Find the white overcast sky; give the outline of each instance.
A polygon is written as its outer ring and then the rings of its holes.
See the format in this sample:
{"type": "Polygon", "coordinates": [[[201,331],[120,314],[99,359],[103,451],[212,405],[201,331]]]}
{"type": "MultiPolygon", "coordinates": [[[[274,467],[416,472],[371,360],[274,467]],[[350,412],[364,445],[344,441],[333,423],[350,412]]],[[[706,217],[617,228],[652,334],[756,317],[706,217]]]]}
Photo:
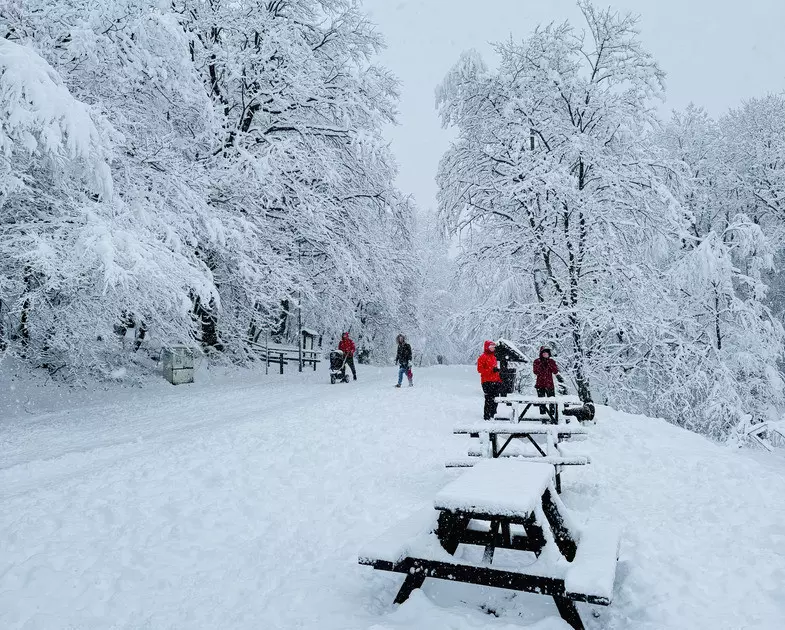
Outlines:
{"type": "MultiPolygon", "coordinates": [[[[435,206],[436,187],[434,179],[440,157],[449,144],[450,134],[442,130],[434,106],[434,90],[464,49],[477,48],[493,64],[490,42],[526,36],[536,25],[568,19],[581,28],[583,22],[574,0],[364,0],[364,7],[389,44],[380,61],[401,79],[400,125],[387,132],[400,167],[399,185],[403,191],[412,193],[423,210],[435,206]]],[[[596,4],[639,14],[642,40],[666,72],[667,101],[663,111],[682,108],[692,101],[717,115],[749,98],[785,89],[785,0],[597,0],[596,4]]]]}

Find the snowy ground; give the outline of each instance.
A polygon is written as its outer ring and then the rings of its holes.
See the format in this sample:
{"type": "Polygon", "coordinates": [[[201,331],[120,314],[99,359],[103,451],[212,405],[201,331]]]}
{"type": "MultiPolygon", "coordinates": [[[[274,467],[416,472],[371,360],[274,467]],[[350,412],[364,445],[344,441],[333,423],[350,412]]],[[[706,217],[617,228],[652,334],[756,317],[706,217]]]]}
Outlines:
{"type": "MultiPolygon", "coordinates": [[[[431,581],[396,611],[390,604],[401,578],[356,565],[356,552],[378,529],[428,503],[435,492],[459,472],[444,470],[443,461],[465,454],[467,439],[450,435],[455,421],[477,419],[482,405],[475,374],[471,368],[436,368],[416,371],[416,388],[393,390],[394,369],[361,368],[359,383],[330,386],[324,374],[225,377],[175,389],[163,383],[148,388],[91,393],[6,384],[0,409],[0,628],[267,629],[521,628],[565,629],[547,598],[431,581]]],[[[572,448],[592,455],[593,465],[564,473],[564,499],[581,520],[590,516],[609,517],[625,526],[615,603],[609,608],[580,607],[589,629],[781,629],[785,611],[785,457],[732,451],[660,421],[603,410],[590,438],[572,448]]]]}

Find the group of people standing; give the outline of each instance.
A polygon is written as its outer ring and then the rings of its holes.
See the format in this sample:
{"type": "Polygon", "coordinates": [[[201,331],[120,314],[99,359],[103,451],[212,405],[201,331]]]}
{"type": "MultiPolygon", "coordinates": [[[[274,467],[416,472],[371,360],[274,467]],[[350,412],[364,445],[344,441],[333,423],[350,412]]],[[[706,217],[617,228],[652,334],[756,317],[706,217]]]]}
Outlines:
{"type": "MultiPolygon", "coordinates": [[[[413,356],[411,346],[406,340],[404,335],[400,334],[396,337],[397,347],[397,351],[395,361],[399,368],[398,373],[398,380],[395,386],[397,389],[401,387],[404,374],[407,377],[409,386],[413,387],[413,376],[411,365],[413,356]]],[[[350,337],[348,332],[344,332],[338,346],[338,350],[344,353],[346,357],[346,364],[350,369],[353,376],[353,380],[357,380],[356,370],[354,360],[354,355],[356,351],[356,346],[354,342],[350,337]]]]}
{"type": "MultiPolygon", "coordinates": [[[[484,351],[477,360],[477,371],[479,372],[485,400],[483,414],[485,421],[495,417],[497,410],[496,398],[500,396],[504,388],[499,362],[496,356],[496,343],[489,340],[484,342],[484,351]]],[[[536,376],[535,389],[539,397],[555,397],[554,375],[559,374],[559,368],[552,356],[550,348],[541,346],[538,358],[533,361],[533,372],[536,376]]],[[[395,388],[401,388],[404,375],[407,377],[409,386],[413,387],[412,358],[412,348],[402,333],[396,337],[397,347],[395,362],[398,367],[398,380],[395,388]]],[[[356,347],[348,332],[344,332],[337,348],[346,355],[346,364],[352,372],[353,379],[357,380],[354,358],[356,347]]]]}
{"type": "MultiPolygon", "coordinates": [[[[496,344],[492,341],[485,341],[484,351],[477,360],[477,370],[480,374],[482,387],[485,399],[483,414],[484,420],[489,420],[496,416],[497,409],[496,398],[500,396],[503,390],[503,383],[498,360],[496,356],[496,344]]],[[[533,371],[536,377],[535,387],[538,397],[551,397],[555,396],[554,376],[560,372],[555,360],[551,356],[551,350],[543,345],[540,349],[538,358],[533,361],[533,371]]]]}

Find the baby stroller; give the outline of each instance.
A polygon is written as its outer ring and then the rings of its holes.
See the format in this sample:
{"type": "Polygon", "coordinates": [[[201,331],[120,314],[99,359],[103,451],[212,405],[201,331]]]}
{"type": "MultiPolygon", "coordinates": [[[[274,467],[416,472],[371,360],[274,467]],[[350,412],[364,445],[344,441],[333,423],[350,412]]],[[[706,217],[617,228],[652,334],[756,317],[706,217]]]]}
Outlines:
{"type": "Polygon", "coordinates": [[[346,372],[346,361],[347,355],[341,351],[335,350],[330,352],[329,358],[330,360],[330,378],[331,384],[335,384],[337,382],[349,383],[349,378],[346,372]]]}

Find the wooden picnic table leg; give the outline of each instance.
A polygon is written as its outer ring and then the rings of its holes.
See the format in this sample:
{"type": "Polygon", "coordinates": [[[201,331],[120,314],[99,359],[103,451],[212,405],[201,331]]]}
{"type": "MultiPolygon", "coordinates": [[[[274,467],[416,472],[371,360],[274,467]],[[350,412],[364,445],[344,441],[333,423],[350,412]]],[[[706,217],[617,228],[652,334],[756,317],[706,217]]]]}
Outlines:
{"type": "Polygon", "coordinates": [[[497,457],[497,458],[501,456],[507,447],[511,442],[514,436],[510,435],[504,443],[498,450],[497,454],[494,456],[497,457]]]}
{"type": "Polygon", "coordinates": [[[490,522],[490,542],[485,548],[483,558],[483,563],[487,564],[491,564],[493,560],[500,522],[497,519],[490,522]]]}
{"type": "Polygon", "coordinates": [[[546,454],[539,445],[533,438],[531,435],[527,434],[526,436],[528,439],[534,446],[539,453],[545,458],[546,454]]]}
{"type": "Polygon", "coordinates": [[[499,454],[497,440],[497,433],[490,433],[489,436],[491,443],[491,454],[492,458],[498,458],[499,454]]]}
{"type": "Polygon", "coordinates": [[[547,455],[556,455],[560,454],[557,447],[557,437],[554,432],[549,430],[546,436],[546,451],[547,455]]]}
{"type": "Polygon", "coordinates": [[[503,544],[508,548],[512,546],[511,537],[511,527],[509,521],[503,521],[501,525],[502,531],[503,544]]]}
{"type": "Polygon", "coordinates": [[[424,571],[421,569],[412,573],[408,573],[399,591],[394,600],[394,604],[403,604],[409,597],[413,591],[419,588],[423,585],[425,578],[424,571]]]}
{"type": "Polygon", "coordinates": [[[584,630],[584,626],[581,619],[574,602],[567,598],[560,596],[554,595],[553,598],[561,617],[575,630],[584,630]]]}
{"type": "Polygon", "coordinates": [[[527,540],[531,541],[531,549],[536,556],[539,556],[546,543],[546,540],[541,526],[537,521],[534,514],[529,514],[523,524],[527,540]]]}
{"type": "Polygon", "coordinates": [[[561,471],[559,466],[555,466],[555,487],[557,494],[561,494],[562,490],[561,485],[561,471]]]}
{"type": "Polygon", "coordinates": [[[550,418],[551,424],[558,424],[558,405],[548,403],[550,404],[544,405],[546,412],[547,416],[550,418]]]}

